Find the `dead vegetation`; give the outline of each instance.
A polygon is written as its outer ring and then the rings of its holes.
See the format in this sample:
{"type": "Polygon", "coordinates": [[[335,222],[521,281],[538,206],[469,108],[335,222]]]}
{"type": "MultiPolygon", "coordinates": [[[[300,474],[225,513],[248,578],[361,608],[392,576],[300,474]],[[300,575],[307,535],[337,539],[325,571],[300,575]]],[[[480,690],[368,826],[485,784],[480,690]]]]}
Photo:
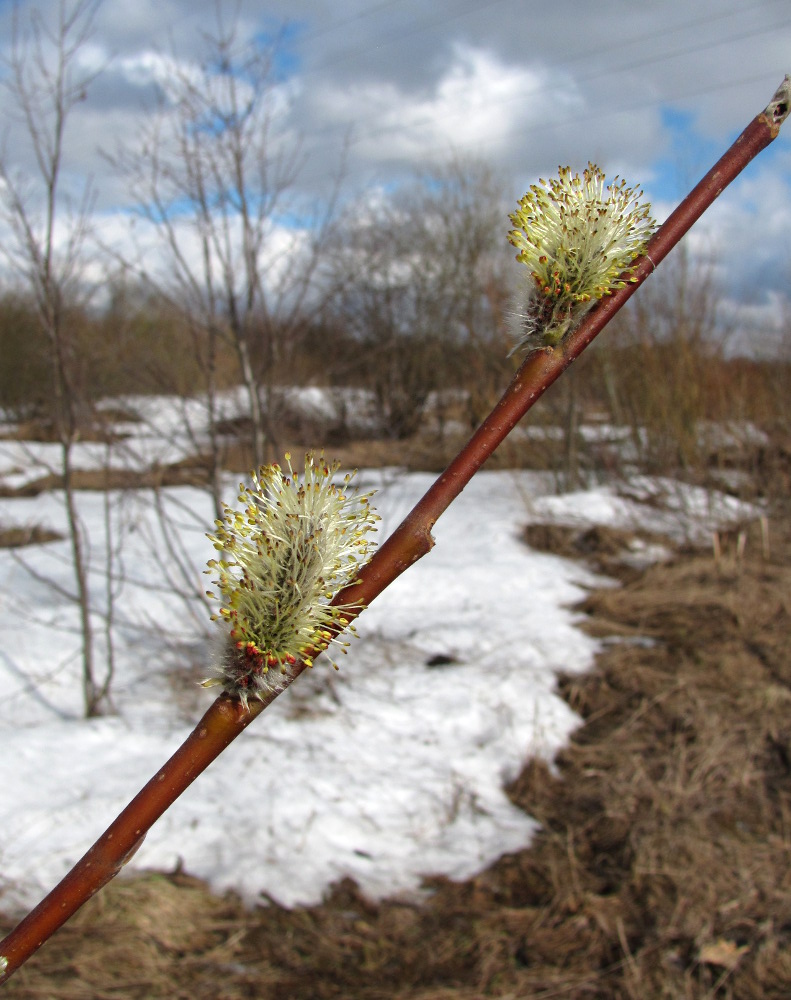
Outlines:
{"type": "MultiPolygon", "coordinates": [[[[559,690],[585,721],[551,768],[532,760],[508,790],[514,802],[539,819],[543,828],[530,849],[509,855],[466,883],[432,879],[425,903],[370,902],[349,881],[336,886],[322,906],[287,911],[273,903],[249,912],[235,896],[216,897],[200,882],[179,873],[122,879],[102,892],[7,985],[8,998],[96,998],[327,998],[463,1000],[482,998],[720,998],[724,1000],[780,1000],[791,995],[791,662],[791,525],[775,517],[769,557],[751,536],[741,549],[725,546],[718,561],[711,553],[687,552],[640,572],[630,571],[623,587],[593,592],[585,602],[588,629],[604,639],[604,650],[591,674],[560,677],[559,690]]],[[[602,532],[584,537],[584,556],[611,564],[627,540],[602,532]]]]}
{"type": "Polygon", "coordinates": [[[38,545],[53,541],[61,540],[63,536],[57,532],[38,525],[7,527],[0,526],[0,548],[19,548],[31,545],[38,545]]]}
{"type": "MultiPolygon", "coordinates": [[[[207,480],[206,468],[199,458],[192,458],[182,462],[160,466],[155,466],[145,470],[123,469],[75,469],[71,475],[71,487],[76,490],[121,490],[158,489],[175,486],[204,486],[207,480]]],[[[18,486],[8,486],[0,484],[0,498],[34,497],[46,492],[63,489],[63,475],[52,473],[47,473],[18,486]]]]}

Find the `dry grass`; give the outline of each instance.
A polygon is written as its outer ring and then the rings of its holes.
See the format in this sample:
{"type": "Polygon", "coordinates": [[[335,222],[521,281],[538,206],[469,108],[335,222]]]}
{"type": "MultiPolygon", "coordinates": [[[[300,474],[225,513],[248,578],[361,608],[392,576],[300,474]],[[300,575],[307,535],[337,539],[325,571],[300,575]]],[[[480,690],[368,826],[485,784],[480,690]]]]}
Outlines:
{"type": "MultiPolygon", "coordinates": [[[[791,525],[776,520],[770,559],[750,543],[743,559],[689,553],[631,576],[623,587],[592,593],[583,606],[594,634],[612,637],[590,675],[561,677],[558,688],[586,721],[557,759],[557,770],[531,761],[508,791],[514,801],[543,823],[531,849],[506,856],[467,883],[433,880],[431,896],[420,907],[395,900],[371,903],[349,882],[337,886],[322,906],[289,911],[274,905],[247,911],[234,896],[214,897],[203,885],[182,875],[145,876],[112,884],[84,908],[6,987],[9,1000],[100,998],[356,998],[368,1000],[476,1000],[480,998],[572,998],[778,1000],[791,996],[791,661],[791,525]]],[[[612,563],[620,540],[610,535],[585,540],[587,556],[612,563]]]]}

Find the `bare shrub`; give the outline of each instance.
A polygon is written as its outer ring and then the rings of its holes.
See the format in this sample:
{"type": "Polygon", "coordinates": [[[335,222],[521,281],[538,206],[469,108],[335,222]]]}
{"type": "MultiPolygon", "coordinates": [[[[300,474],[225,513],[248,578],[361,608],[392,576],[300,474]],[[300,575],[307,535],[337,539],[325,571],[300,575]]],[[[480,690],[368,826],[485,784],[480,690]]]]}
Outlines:
{"type": "Polygon", "coordinates": [[[481,362],[494,342],[501,358],[506,354],[499,305],[506,292],[497,264],[504,215],[495,178],[484,164],[457,158],[416,179],[381,204],[355,207],[345,220],[334,255],[337,291],[333,299],[334,315],[353,345],[349,374],[356,383],[372,389],[382,432],[395,440],[411,436],[424,421],[427,402],[440,388],[471,387],[490,366],[481,362]]]}
{"type": "Polygon", "coordinates": [[[10,419],[25,419],[41,413],[52,395],[51,388],[52,371],[48,353],[49,344],[36,315],[34,306],[21,295],[11,293],[0,298],[0,405],[10,419]]]}

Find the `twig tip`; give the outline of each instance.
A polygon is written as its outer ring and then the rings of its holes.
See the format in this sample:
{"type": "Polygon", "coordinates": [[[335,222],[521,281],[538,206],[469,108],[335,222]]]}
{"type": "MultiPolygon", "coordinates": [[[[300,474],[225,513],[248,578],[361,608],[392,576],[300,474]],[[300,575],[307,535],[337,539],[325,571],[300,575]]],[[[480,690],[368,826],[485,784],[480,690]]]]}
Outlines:
{"type": "Polygon", "coordinates": [[[783,81],[774,94],[772,99],[763,113],[778,127],[782,124],[791,112],[791,76],[786,75],[783,81]]]}

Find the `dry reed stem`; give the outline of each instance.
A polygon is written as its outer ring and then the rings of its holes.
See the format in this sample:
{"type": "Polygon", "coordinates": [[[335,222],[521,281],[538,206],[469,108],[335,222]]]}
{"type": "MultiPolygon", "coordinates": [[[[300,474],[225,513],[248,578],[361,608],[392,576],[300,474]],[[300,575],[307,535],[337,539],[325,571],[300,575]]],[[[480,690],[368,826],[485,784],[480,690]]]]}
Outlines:
{"type": "MultiPolygon", "coordinates": [[[[440,516],[526,412],[581,353],[731,181],[773,140],[791,108],[791,79],[788,75],[765,110],[759,114],[658,230],[633,269],[634,280],[600,302],[558,347],[539,349],[528,355],[494,409],[453,461],[359,574],[359,579],[337,595],[335,601],[366,606],[434,545],[431,530],[440,516]]],[[[112,879],[135,852],[150,827],[214,759],[275,699],[278,690],[266,701],[252,701],[247,708],[225,694],[218,698],[175,754],[127,806],[71,871],[1,943],[0,954],[7,962],[1,981],[7,980],[81,905],[112,879]]],[[[298,663],[279,690],[283,690],[306,668],[298,663]]]]}

